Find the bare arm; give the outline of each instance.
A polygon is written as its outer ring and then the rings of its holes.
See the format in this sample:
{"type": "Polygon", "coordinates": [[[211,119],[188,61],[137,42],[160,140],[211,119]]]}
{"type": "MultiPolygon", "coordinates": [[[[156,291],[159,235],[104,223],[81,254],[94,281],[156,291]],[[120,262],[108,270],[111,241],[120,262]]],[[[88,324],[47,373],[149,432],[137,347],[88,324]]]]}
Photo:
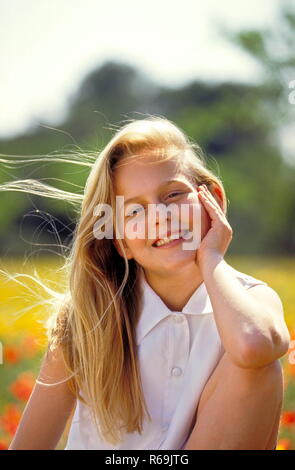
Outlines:
{"type": "Polygon", "coordinates": [[[279,358],[287,352],[290,340],[290,336],[284,318],[284,314],[281,302],[276,292],[268,286],[255,286],[248,290],[244,289],[229,269],[222,256],[218,255],[209,255],[200,261],[200,266],[213,309],[217,327],[224,347],[235,363],[241,367],[261,367],[279,358]]]}
{"type": "MultiPolygon", "coordinates": [[[[70,390],[66,381],[60,384],[48,386],[36,383],[22,415],[22,417],[16,432],[8,450],[19,450],[23,449],[38,450],[53,450],[57,445],[65,428],[67,421],[74,410],[76,402],[76,398],[70,390]]],[[[58,348],[53,352],[47,350],[43,360],[38,379],[39,380],[48,384],[58,382],[63,380],[70,375],[66,370],[61,352],[58,348]]]]}
{"type": "Polygon", "coordinates": [[[232,229],[228,222],[224,210],[225,206],[222,193],[218,185],[214,185],[214,195],[205,184],[198,187],[198,194],[211,223],[211,227],[203,238],[197,251],[196,262],[201,271],[204,282],[212,305],[217,328],[226,351],[238,366],[247,368],[262,367],[278,359],[286,353],[289,347],[290,335],[284,319],[283,306],[276,292],[268,286],[253,286],[247,290],[240,284],[223,258],[232,239],[232,229]]]}

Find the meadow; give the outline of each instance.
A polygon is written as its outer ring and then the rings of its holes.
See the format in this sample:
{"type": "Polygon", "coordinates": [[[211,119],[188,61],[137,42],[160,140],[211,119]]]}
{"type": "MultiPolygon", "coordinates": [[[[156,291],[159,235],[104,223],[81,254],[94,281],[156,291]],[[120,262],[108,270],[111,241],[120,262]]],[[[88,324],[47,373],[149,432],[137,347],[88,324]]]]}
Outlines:
{"type": "MultiPolygon", "coordinates": [[[[47,338],[45,328],[45,323],[51,312],[49,304],[42,301],[50,297],[50,291],[46,292],[37,284],[25,275],[36,274],[52,289],[60,290],[65,280],[63,273],[59,269],[61,265],[60,261],[55,258],[48,257],[30,262],[15,258],[3,258],[1,262],[1,270],[13,275],[19,273],[23,274],[10,281],[1,271],[0,280],[0,360],[0,375],[1,379],[0,396],[0,450],[7,449],[15,433],[24,409],[33,389],[47,344],[47,338]]],[[[290,347],[288,353],[280,359],[284,374],[284,397],[277,450],[295,450],[295,288],[295,258],[273,258],[241,257],[227,256],[226,261],[236,269],[265,281],[278,293],[283,303],[286,322],[291,335],[290,347]]],[[[56,450],[64,449],[71,421],[71,415],[56,450]]]]}

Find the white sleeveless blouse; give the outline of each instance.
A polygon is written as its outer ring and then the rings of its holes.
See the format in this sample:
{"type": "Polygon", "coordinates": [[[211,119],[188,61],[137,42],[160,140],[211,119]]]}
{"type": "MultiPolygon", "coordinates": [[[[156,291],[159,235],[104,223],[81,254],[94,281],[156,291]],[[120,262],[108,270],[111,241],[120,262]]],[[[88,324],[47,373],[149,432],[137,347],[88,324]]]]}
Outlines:
{"type": "MultiPolygon", "coordinates": [[[[143,287],[143,305],[136,332],[142,386],[146,402],[152,421],[145,419],[142,433],[126,433],[121,443],[115,446],[105,441],[98,435],[91,417],[88,407],[78,400],[71,424],[65,450],[77,449],[92,450],[142,450],[175,450],[183,448],[191,432],[196,410],[203,388],[225,351],[217,329],[209,296],[204,281],[194,292],[181,312],[171,311],[164,303],[147,282],[142,270],[141,280],[143,287]]],[[[227,264],[246,289],[258,284],[268,285],[267,283],[238,271],[227,264]]]]}

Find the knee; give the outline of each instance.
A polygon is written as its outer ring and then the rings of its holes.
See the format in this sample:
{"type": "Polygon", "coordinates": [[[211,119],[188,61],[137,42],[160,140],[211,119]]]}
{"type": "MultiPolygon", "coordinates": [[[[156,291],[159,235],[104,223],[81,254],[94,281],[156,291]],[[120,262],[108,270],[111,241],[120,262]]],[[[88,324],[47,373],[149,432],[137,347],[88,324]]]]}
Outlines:
{"type": "Polygon", "coordinates": [[[261,369],[262,372],[271,377],[277,378],[281,377],[282,373],[282,368],[281,363],[279,359],[276,360],[260,368],[258,368],[258,370],[261,369]]]}
{"type": "Polygon", "coordinates": [[[268,384],[276,389],[283,389],[283,373],[281,363],[278,359],[262,367],[255,369],[251,369],[253,375],[257,377],[267,385],[268,384]]]}
{"type": "Polygon", "coordinates": [[[266,365],[261,367],[245,369],[248,370],[250,375],[258,376],[265,380],[277,382],[280,382],[282,378],[282,367],[279,359],[278,359],[266,365]]]}
{"type": "Polygon", "coordinates": [[[268,383],[275,388],[279,390],[282,395],[283,391],[283,371],[281,363],[279,359],[277,359],[264,367],[262,373],[264,374],[266,382],[268,383]]]}
{"type": "Polygon", "coordinates": [[[229,355],[224,355],[223,360],[224,360],[223,364],[226,370],[230,375],[234,375],[244,386],[248,384],[250,387],[255,386],[263,386],[269,389],[279,391],[282,395],[283,387],[283,373],[281,363],[279,359],[276,360],[262,367],[254,368],[243,368],[236,365],[231,359],[229,355]]]}
{"type": "Polygon", "coordinates": [[[279,360],[276,360],[260,368],[246,369],[241,373],[244,373],[242,382],[245,390],[255,390],[262,396],[267,400],[269,400],[279,406],[282,406],[283,398],[283,376],[281,364],[279,360]]]}

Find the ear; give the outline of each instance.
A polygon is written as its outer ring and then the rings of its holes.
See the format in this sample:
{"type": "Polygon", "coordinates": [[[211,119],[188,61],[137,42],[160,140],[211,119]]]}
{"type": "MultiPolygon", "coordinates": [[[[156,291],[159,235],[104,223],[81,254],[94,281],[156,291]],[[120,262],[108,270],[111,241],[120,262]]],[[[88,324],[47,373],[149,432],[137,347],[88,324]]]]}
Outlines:
{"type": "MultiPolygon", "coordinates": [[[[129,248],[128,248],[124,239],[121,239],[122,243],[124,247],[127,259],[132,259],[133,257],[131,252],[129,248]]],[[[117,239],[115,239],[114,238],[113,243],[120,256],[124,258],[124,256],[120,246],[119,247],[119,243],[117,239]]]]}

